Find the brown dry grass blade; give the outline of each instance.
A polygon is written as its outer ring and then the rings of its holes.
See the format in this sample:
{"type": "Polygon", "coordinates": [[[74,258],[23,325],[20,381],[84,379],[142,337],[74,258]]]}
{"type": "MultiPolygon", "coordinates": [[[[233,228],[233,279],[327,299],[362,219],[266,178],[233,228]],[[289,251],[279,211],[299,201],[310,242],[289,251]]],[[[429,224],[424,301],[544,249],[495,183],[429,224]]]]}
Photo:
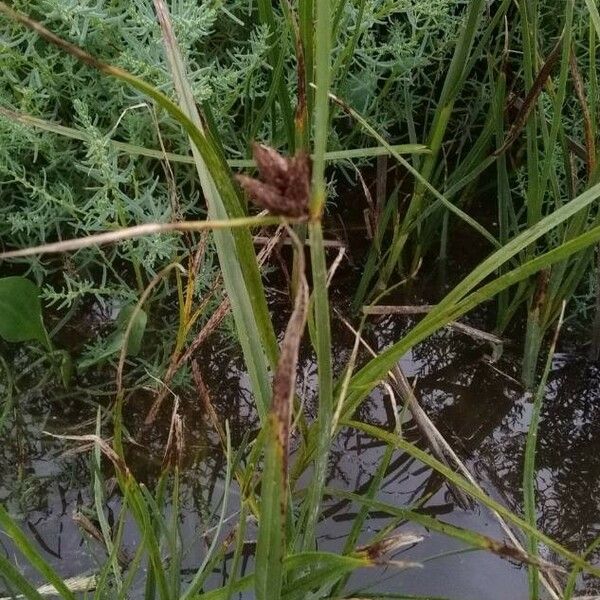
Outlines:
{"type": "MultiPolygon", "coordinates": [[[[168,233],[198,231],[252,227],[260,227],[268,225],[279,225],[282,221],[280,217],[272,216],[265,216],[261,217],[246,217],[218,220],[190,221],[163,223],[148,223],[92,235],[15,250],[0,253],[0,260],[12,258],[54,253],[61,253],[73,251],[92,246],[115,243],[143,236],[168,233]]],[[[299,219],[289,218],[285,220],[292,223],[305,222],[305,218],[299,219]]]]}
{"type": "MultiPolygon", "coordinates": [[[[187,364],[193,355],[208,338],[211,334],[215,332],[223,320],[229,312],[231,308],[231,304],[229,298],[225,298],[218,307],[212,314],[206,323],[187,348],[181,355],[173,358],[163,379],[163,385],[158,393],[146,418],[144,424],[146,427],[152,425],[155,420],[168,392],[168,387],[175,375],[183,365],[187,364]]],[[[267,245],[261,251],[258,258],[260,267],[264,264],[271,254],[279,237],[279,229],[275,234],[267,239],[267,245]]],[[[220,286],[216,284],[211,294],[220,286]]]]}
{"type": "Polygon", "coordinates": [[[168,438],[163,459],[162,466],[163,471],[172,468],[180,467],[184,451],[183,425],[183,421],[179,413],[179,398],[176,396],[172,412],[168,438]]]}
{"type": "Polygon", "coordinates": [[[227,298],[222,301],[185,351],[176,361],[171,362],[163,379],[163,384],[152,405],[146,417],[144,424],[146,426],[151,426],[154,422],[168,392],[168,387],[173,378],[180,368],[190,359],[193,354],[219,326],[224,318],[228,314],[231,307],[230,300],[227,298]]]}
{"type": "MultiPolygon", "coordinates": [[[[428,314],[436,305],[366,305],[362,310],[364,315],[376,315],[374,316],[395,314],[402,315],[428,314]]],[[[464,324],[459,322],[454,321],[448,323],[447,327],[460,332],[474,339],[480,340],[499,345],[503,344],[506,340],[488,332],[464,324]]]]}
{"type": "Polygon", "coordinates": [[[521,563],[534,565],[547,574],[555,572],[560,573],[566,573],[566,569],[560,565],[529,554],[523,549],[506,542],[497,540],[486,536],[481,536],[486,543],[489,551],[501,557],[521,563]]]}
{"type": "MultiPolygon", "coordinates": [[[[374,543],[364,546],[357,547],[356,552],[367,557],[371,561],[377,564],[385,564],[390,562],[387,556],[402,548],[415,545],[423,541],[424,537],[420,535],[409,532],[402,532],[386,537],[374,543]]],[[[423,566],[417,563],[406,563],[412,566],[423,566]]]]}
{"type": "Polygon", "coordinates": [[[98,444],[101,451],[113,464],[114,467],[126,477],[130,477],[130,472],[125,462],[107,442],[95,434],[77,435],[62,435],[54,434],[45,430],[44,434],[55,438],[80,442],[98,444]]]}
{"type": "Polygon", "coordinates": [[[562,34],[561,36],[548,56],[525,99],[519,112],[516,117],[514,122],[511,127],[503,144],[494,152],[494,156],[498,156],[507,151],[518,138],[526,124],[538,98],[542,91],[547,81],[560,57],[562,44],[562,34]]]}
{"type": "Polygon", "coordinates": [[[220,422],[217,414],[212,402],[208,388],[206,385],[202,376],[200,368],[196,360],[193,360],[191,364],[193,377],[200,401],[207,417],[213,427],[219,436],[219,437],[224,449],[226,446],[226,434],[220,422]]]}
{"type": "MultiPolygon", "coordinates": [[[[78,525],[80,529],[89,535],[93,539],[106,549],[105,542],[101,532],[89,518],[80,511],[75,511],[72,516],[72,520],[78,525]]],[[[117,560],[121,568],[125,569],[130,565],[131,560],[123,548],[119,548],[117,552],[117,560]]]]}
{"type": "Polygon", "coordinates": [[[301,140],[302,147],[306,148],[308,141],[307,133],[308,121],[308,110],[306,85],[307,77],[304,46],[297,18],[294,9],[289,0],[285,0],[285,4],[294,35],[294,41],[296,53],[297,96],[297,103],[294,117],[297,141],[301,140]]]}

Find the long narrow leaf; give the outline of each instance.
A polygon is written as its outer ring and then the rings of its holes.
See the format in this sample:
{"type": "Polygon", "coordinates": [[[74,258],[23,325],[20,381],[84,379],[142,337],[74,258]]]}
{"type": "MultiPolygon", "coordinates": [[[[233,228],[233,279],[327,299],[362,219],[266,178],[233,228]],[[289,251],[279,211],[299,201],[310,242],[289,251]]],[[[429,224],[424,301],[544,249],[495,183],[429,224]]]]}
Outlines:
{"type": "Polygon", "coordinates": [[[353,376],[349,397],[348,410],[354,410],[363,398],[376,386],[411,347],[441,327],[451,315],[455,318],[502,290],[534,273],[538,270],[588,246],[598,239],[599,229],[595,228],[510,272],[472,294],[467,302],[461,302],[478,284],[522,250],[546,233],[595,201],[600,194],[600,184],[597,184],[579,196],[519,235],[484,261],[465,278],[406,336],[372,360],[353,376]]]}
{"type": "MultiPolygon", "coordinates": [[[[548,353],[545,368],[534,397],[533,406],[527,437],[525,451],[523,479],[523,487],[525,518],[532,527],[536,527],[536,500],[535,493],[536,487],[535,456],[537,445],[537,438],[542,405],[546,389],[546,384],[551,368],[558,336],[562,322],[562,314],[551,347],[548,353]]],[[[539,593],[539,574],[536,565],[530,564],[528,572],[530,600],[537,600],[539,593]]],[[[537,556],[538,551],[537,542],[534,536],[528,535],[528,551],[533,556],[537,556]]]]}
{"type": "Polygon", "coordinates": [[[508,560],[517,560],[525,563],[538,565],[540,561],[534,556],[521,551],[515,547],[508,544],[503,541],[496,540],[477,532],[453,525],[417,511],[383,502],[353,493],[329,488],[325,491],[331,495],[353,501],[362,506],[372,510],[386,513],[418,524],[427,529],[458,540],[472,548],[491,552],[508,560]]]}
{"type": "Polygon", "coordinates": [[[498,502],[489,497],[481,490],[473,485],[461,476],[410,442],[392,433],[387,432],[379,427],[351,420],[345,420],[344,425],[359,430],[375,438],[383,441],[405,452],[442,475],[450,482],[455,485],[487,507],[495,511],[507,520],[515,524],[528,534],[533,536],[538,540],[583,570],[600,578],[600,567],[593,566],[576,554],[567,549],[530,525],[527,521],[513,513],[498,502]]]}
{"type": "MultiPolygon", "coordinates": [[[[8,582],[22,594],[28,600],[44,600],[43,598],[37,590],[6,557],[0,554],[0,579],[3,579],[8,582]]],[[[10,598],[0,600],[11,600],[10,598]]]]}
{"type": "MultiPolygon", "coordinates": [[[[0,106],[0,116],[23,125],[72,139],[83,141],[90,141],[91,137],[85,130],[68,127],[55,122],[38,118],[25,113],[16,111],[0,106]]],[[[108,142],[118,151],[125,154],[144,156],[164,160],[195,165],[195,160],[193,156],[168,152],[158,149],[145,147],[108,138],[108,142]]],[[[382,146],[368,147],[325,152],[325,161],[338,161],[355,158],[366,158],[380,156],[389,154],[388,148],[382,146]]],[[[429,153],[429,149],[424,144],[398,144],[390,146],[399,154],[408,154],[421,155],[429,153]]],[[[255,160],[250,159],[227,159],[227,164],[234,168],[248,168],[256,166],[255,160]]]]}
{"type": "Polygon", "coordinates": [[[65,584],[62,578],[56,572],[43,558],[35,547],[9,515],[4,506],[0,504],[0,527],[13,541],[18,549],[27,559],[36,570],[43,576],[45,580],[53,585],[62,598],[66,600],[75,600],[75,596],[65,584]]]}
{"type": "Polygon", "coordinates": [[[313,548],[315,531],[326,474],[330,447],[331,425],[333,414],[333,379],[331,350],[332,344],[327,279],[327,270],[322,228],[320,220],[326,201],[325,158],[328,135],[328,118],[329,108],[328,93],[330,80],[331,42],[330,0],[315,0],[315,71],[316,83],[314,125],[314,148],[312,190],[310,205],[311,222],[309,226],[313,284],[315,336],[314,345],[316,349],[319,392],[319,413],[316,425],[317,433],[317,453],[315,457],[315,469],[305,504],[305,519],[302,548],[308,550],[313,548]]]}
{"type": "MultiPolygon", "coordinates": [[[[330,570],[336,570],[341,576],[346,572],[361,568],[373,566],[373,562],[369,559],[363,556],[357,557],[339,555],[327,552],[304,552],[287,556],[283,563],[283,572],[287,573],[308,568],[317,564],[330,570]]],[[[197,596],[198,600],[223,600],[230,593],[230,588],[226,586],[197,596]]],[[[249,588],[253,585],[256,574],[253,573],[238,580],[234,587],[233,591],[237,593],[249,588]]]]}
{"type": "MultiPolygon", "coordinates": [[[[214,233],[217,250],[225,284],[231,303],[240,341],[260,414],[264,417],[268,404],[268,366],[274,367],[277,359],[276,338],[270,318],[251,237],[247,229],[234,232],[220,231],[214,233]]],[[[186,69],[174,33],[167,5],[163,0],[153,0],[161,27],[167,56],[183,113],[192,121],[198,131],[202,131],[202,124],[189,82],[186,77],[186,69]]],[[[216,183],[215,168],[227,179],[229,175],[220,161],[214,161],[212,166],[207,163],[205,157],[197,146],[192,145],[197,170],[208,205],[209,217],[222,219],[239,216],[239,199],[228,197],[237,195],[231,183],[225,195],[216,183]]]]}

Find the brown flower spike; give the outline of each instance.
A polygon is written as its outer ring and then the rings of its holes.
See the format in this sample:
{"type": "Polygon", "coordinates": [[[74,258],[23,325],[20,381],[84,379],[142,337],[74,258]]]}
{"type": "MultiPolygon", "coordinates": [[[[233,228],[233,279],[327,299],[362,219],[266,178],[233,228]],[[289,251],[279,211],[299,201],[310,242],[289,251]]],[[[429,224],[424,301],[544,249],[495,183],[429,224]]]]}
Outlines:
{"type": "Polygon", "coordinates": [[[260,180],[243,175],[236,175],[236,180],[257,206],[269,210],[272,214],[292,218],[308,217],[310,190],[310,181],[311,169],[310,158],[305,152],[301,151],[291,158],[285,157],[272,148],[265,145],[253,143],[253,156],[258,168],[260,180]]]}

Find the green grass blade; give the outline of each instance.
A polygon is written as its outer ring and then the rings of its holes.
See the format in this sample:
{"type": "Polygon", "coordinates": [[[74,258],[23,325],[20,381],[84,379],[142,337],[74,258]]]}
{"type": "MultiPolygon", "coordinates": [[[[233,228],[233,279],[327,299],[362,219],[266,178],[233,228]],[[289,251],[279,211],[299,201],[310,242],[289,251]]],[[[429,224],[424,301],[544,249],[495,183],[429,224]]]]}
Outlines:
{"type": "Polygon", "coordinates": [[[399,593],[372,593],[356,592],[343,597],[337,598],[334,600],[452,600],[448,597],[434,596],[429,595],[425,596],[399,593]]]}
{"type": "Polygon", "coordinates": [[[283,592],[281,596],[282,600],[304,600],[308,597],[325,598],[329,596],[328,591],[339,579],[345,575],[352,573],[356,568],[364,565],[357,564],[353,561],[337,562],[334,564],[325,564],[324,566],[318,563],[311,565],[311,570],[301,577],[293,581],[283,592]]]}
{"type": "MultiPolygon", "coordinates": [[[[261,417],[266,414],[269,396],[268,360],[275,366],[278,354],[275,334],[271,322],[251,237],[247,229],[234,232],[222,231],[213,233],[225,284],[229,295],[238,333],[261,417]],[[264,351],[261,347],[262,340],[264,351]]],[[[162,31],[170,67],[183,112],[194,124],[197,130],[202,131],[202,124],[191,89],[185,73],[185,67],[173,31],[167,6],[163,0],[154,0],[162,31]]],[[[200,180],[209,206],[209,216],[224,218],[235,216],[230,209],[240,210],[237,198],[227,206],[226,200],[221,198],[220,190],[213,184],[215,164],[211,169],[206,163],[198,148],[192,147],[200,180]]],[[[219,170],[225,171],[221,163],[219,170]]]]}
{"type": "Polygon", "coordinates": [[[181,582],[181,566],[183,555],[183,550],[182,539],[180,529],[180,517],[182,513],[179,467],[175,465],[173,471],[173,483],[171,495],[171,509],[172,513],[168,529],[172,537],[170,553],[171,558],[169,567],[170,573],[170,588],[176,598],[180,598],[181,582]]]}
{"type": "Polygon", "coordinates": [[[285,484],[283,477],[284,468],[283,464],[284,458],[282,454],[277,433],[278,425],[274,415],[268,419],[266,425],[268,429],[265,447],[265,464],[262,476],[262,485],[258,536],[256,548],[256,560],[254,589],[257,600],[279,599],[281,591],[283,570],[282,565],[285,549],[284,523],[282,517],[282,503],[284,502],[285,484]]]}
{"type": "MultiPolygon", "coordinates": [[[[91,141],[91,137],[86,131],[66,126],[47,120],[41,119],[25,113],[16,111],[0,106],[0,116],[10,121],[15,121],[22,125],[58,135],[74,140],[85,141],[91,141]]],[[[172,162],[196,165],[194,156],[165,152],[159,149],[149,148],[115,140],[109,137],[108,142],[118,151],[124,154],[144,156],[172,162]]],[[[332,162],[360,158],[376,157],[389,154],[388,148],[382,146],[329,151],[325,153],[325,161],[332,162]]],[[[421,155],[429,153],[429,149],[424,144],[399,144],[390,146],[399,154],[421,155]]],[[[257,166],[252,158],[246,159],[226,159],[227,164],[234,168],[251,168],[257,166]]]]}
{"type": "MultiPolygon", "coordinates": [[[[271,46],[269,54],[271,68],[275,73],[281,55],[285,55],[285,46],[283,42],[288,40],[286,35],[277,35],[281,30],[281,25],[278,25],[271,0],[257,0],[260,20],[267,25],[271,39],[271,46]]],[[[286,83],[285,77],[280,77],[270,81],[269,87],[274,86],[276,87],[285,130],[290,153],[295,149],[295,139],[294,116],[292,107],[292,103],[286,83]]]]}
{"type": "MultiPolygon", "coordinates": [[[[93,481],[94,503],[96,514],[100,529],[106,549],[113,574],[117,592],[121,591],[122,585],[121,574],[117,559],[116,549],[113,544],[111,536],[111,531],[104,510],[104,501],[103,482],[101,478],[101,451],[97,442],[94,447],[93,460],[93,481]]],[[[96,422],[96,434],[100,439],[101,435],[101,409],[98,407],[96,422]]]]}
{"type": "Polygon", "coordinates": [[[502,276],[466,297],[479,283],[523,249],[547,232],[596,200],[600,191],[599,183],[518,236],[484,261],[459,284],[405,337],[387,349],[367,364],[353,376],[345,415],[350,414],[374,387],[379,383],[410,348],[448,322],[460,316],[478,304],[545,267],[563,259],[595,242],[600,234],[600,229],[597,227],[532,260],[502,276]]]}
{"type": "Polygon", "coordinates": [[[232,475],[232,454],[229,424],[226,420],[225,426],[226,434],[226,471],[221,509],[216,529],[210,546],[202,562],[189,586],[181,597],[181,600],[189,600],[196,595],[210,573],[207,566],[210,562],[220,540],[220,533],[226,516],[232,475]]]}
{"type": "Polygon", "coordinates": [[[518,559],[524,562],[537,563],[537,557],[532,554],[520,554],[518,550],[502,541],[493,539],[478,532],[453,525],[409,508],[401,507],[361,495],[341,490],[327,488],[326,492],[334,496],[355,502],[361,506],[373,511],[384,512],[390,515],[407,521],[416,523],[427,529],[458,540],[464,543],[470,548],[491,552],[510,560],[518,559]]]}
{"type": "MultiPolygon", "coordinates": [[[[536,483],[535,456],[541,411],[546,389],[546,383],[552,366],[558,334],[562,323],[562,316],[561,316],[546,362],[544,371],[533,399],[533,405],[525,449],[523,480],[524,510],[526,519],[532,528],[537,526],[536,511],[536,483]]],[[[539,596],[539,574],[537,566],[530,564],[528,570],[528,579],[530,600],[536,600],[539,596]]],[[[538,554],[537,542],[534,536],[529,535],[527,546],[529,553],[536,558],[538,554]]]]}
{"type": "MultiPolygon", "coordinates": [[[[371,503],[380,489],[387,470],[394,453],[394,447],[387,446],[385,452],[369,485],[366,495],[358,497],[364,498],[365,502],[360,502],[360,509],[358,514],[353,520],[351,530],[346,538],[342,552],[343,554],[348,555],[354,550],[360,535],[363,531],[365,522],[369,514],[369,511],[375,509],[371,503]]],[[[347,582],[349,575],[346,575],[337,582],[333,590],[334,596],[340,594],[347,582]]],[[[328,495],[336,495],[329,488],[324,491],[328,495]]]]}
{"type": "Polygon", "coordinates": [[[527,521],[513,513],[498,502],[494,500],[454,471],[408,441],[378,427],[351,420],[344,420],[344,425],[361,431],[375,438],[392,445],[396,448],[405,452],[442,475],[450,482],[487,507],[495,511],[507,520],[521,528],[526,533],[533,536],[540,542],[544,544],[585,571],[599,578],[600,574],[600,567],[593,566],[576,554],[567,549],[530,525],[527,521]]]}
{"type": "MultiPolygon", "coordinates": [[[[283,562],[283,572],[286,574],[296,571],[303,571],[316,565],[332,570],[337,570],[341,575],[347,571],[364,567],[369,567],[373,565],[372,561],[364,557],[359,557],[343,556],[327,552],[303,552],[287,556],[283,562]]],[[[225,587],[213,590],[196,597],[199,600],[224,600],[230,592],[230,588],[226,585],[225,587]]],[[[253,573],[237,580],[233,590],[236,594],[251,587],[254,583],[256,573],[253,573]]]]}
{"type": "Polygon", "coordinates": [[[4,579],[16,588],[28,600],[44,600],[43,596],[31,584],[10,561],[1,554],[0,555],[0,579],[4,579]]]}
{"type": "Polygon", "coordinates": [[[590,18],[593,24],[596,31],[597,36],[600,37],[600,13],[597,5],[594,0],[585,0],[586,5],[590,14],[590,18]]]}
{"type": "MultiPolygon", "coordinates": [[[[146,580],[146,598],[150,597],[154,599],[154,588],[158,589],[160,600],[171,600],[167,584],[166,567],[161,555],[159,540],[156,535],[160,521],[156,521],[157,511],[144,493],[125,464],[122,440],[122,414],[123,394],[117,397],[113,411],[114,429],[113,444],[115,453],[120,462],[113,462],[117,479],[123,498],[123,504],[129,508],[140,535],[139,552],[143,548],[147,549],[148,561],[146,580]],[[152,514],[154,509],[154,519],[152,514]]],[[[136,554],[136,558],[142,555],[136,554]]]]}
{"type": "MultiPolygon", "coordinates": [[[[564,600],[572,600],[576,585],[577,581],[577,577],[581,570],[580,568],[574,567],[571,572],[565,586],[564,593],[564,600]]],[[[585,557],[595,551],[600,545],[600,535],[587,547],[583,555],[585,557]]]]}
{"type": "Polygon", "coordinates": [[[314,536],[327,469],[330,445],[331,425],[333,414],[333,375],[332,370],[330,318],[327,281],[327,270],[322,228],[320,220],[326,201],[325,156],[329,132],[328,127],[331,37],[330,6],[329,0],[315,0],[315,75],[316,81],[314,127],[312,195],[310,202],[311,222],[309,226],[310,247],[312,268],[315,335],[313,342],[317,357],[319,396],[319,411],[317,423],[317,453],[315,457],[315,469],[308,492],[305,505],[302,549],[307,550],[314,548],[314,536]]]}
{"type": "Polygon", "coordinates": [[[245,501],[242,505],[238,522],[236,544],[229,572],[230,573],[227,588],[226,600],[231,600],[234,594],[234,588],[239,579],[239,568],[244,549],[246,527],[248,514],[248,510],[245,501]]]}
{"type": "Polygon", "coordinates": [[[46,562],[38,551],[9,515],[4,506],[0,504],[0,527],[13,541],[15,545],[30,563],[43,577],[45,581],[53,585],[62,598],[66,600],[75,600],[74,594],[65,584],[63,580],[50,565],[46,562]]]}
{"type": "MultiPolygon", "coordinates": [[[[565,0],[563,5],[565,10],[560,68],[558,80],[558,88],[554,94],[553,103],[553,116],[548,140],[544,157],[539,193],[540,202],[543,200],[550,177],[555,166],[554,156],[555,154],[560,131],[562,127],[562,114],[567,92],[567,86],[569,74],[569,56],[572,50],[572,36],[574,12],[574,4],[575,0],[565,0]]],[[[541,205],[537,209],[541,211],[541,205]]]]}
{"type": "Polygon", "coordinates": [[[152,579],[149,583],[155,583],[161,600],[170,600],[169,588],[167,583],[166,566],[161,556],[159,540],[156,535],[155,523],[146,499],[137,482],[130,475],[127,479],[119,475],[121,489],[129,505],[141,536],[141,543],[147,548],[149,560],[149,575],[152,579]]]}
{"type": "MultiPolygon", "coordinates": [[[[425,158],[420,174],[425,181],[430,182],[435,170],[448,124],[459,92],[468,74],[469,57],[479,26],[486,0],[471,0],[466,9],[467,13],[458,36],[453,57],[448,69],[441,94],[437,105],[428,139],[428,145],[431,149],[431,154],[425,158]]],[[[406,218],[409,223],[422,209],[425,196],[425,191],[420,177],[415,187],[415,192],[408,209],[406,218]]]]}

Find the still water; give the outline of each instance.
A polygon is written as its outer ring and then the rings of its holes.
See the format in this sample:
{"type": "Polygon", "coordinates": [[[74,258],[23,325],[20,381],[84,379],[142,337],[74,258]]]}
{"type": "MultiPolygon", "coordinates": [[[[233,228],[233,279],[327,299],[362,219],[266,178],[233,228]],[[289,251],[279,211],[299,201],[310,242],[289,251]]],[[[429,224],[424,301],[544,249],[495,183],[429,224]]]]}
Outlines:
{"type": "MultiPolygon", "coordinates": [[[[96,403],[108,404],[114,385],[109,376],[106,382],[96,382],[94,395],[83,385],[68,392],[44,387],[18,390],[0,449],[0,497],[44,556],[66,578],[96,570],[103,557],[101,549],[80,530],[72,515],[93,506],[90,478],[89,448],[47,435],[93,433],[96,403]]],[[[490,347],[453,330],[443,330],[418,346],[400,362],[421,405],[488,494],[519,514],[523,514],[521,482],[524,446],[531,409],[531,396],[518,384],[520,344],[508,345],[499,361],[490,361],[490,347]]],[[[538,527],[571,550],[582,552],[600,533],[600,369],[566,344],[555,358],[544,401],[537,457],[538,527]]],[[[459,600],[507,600],[527,597],[527,569],[520,565],[484,552],[468,552],[456,541],[407,522],[399,529],[424,535],[423,541],[396,554],[397,559],[421,562],[423,568],[402,570],[391,568],[359,571],[351,578],[347,590],[402,593],[459,600]]],[[[183,476],[181,529],[187,553],[181,576],[185,581],[201,561],[207,545],[207,525],[223,492],[224,460],[217,439],[204,418],[193,391],[181,394],[181,411],[185,425],[186,451],[183,476]]],[[[395,453],[377,497],[394,505],[411,505],[426,497],[421,510],[445,521],[503,540],[506,536],[492,515],[481,505],[460,506],[445,483],[406,454],[395,453]]],[[[236,349],[213,340],[198,357],[220,419],[229,421],[234,446],[259,426],[248,382],[236,349]]],[[[380,443],[359,432],[343,430],[332,446],[328,487],[365,492],[384,452],[380,443]]],[[[138,478],[151,485],[159,472],[170,418],[165,410],[164,418],[142,437],[140,446],[129,446],[128,462],[138,478]]],[[[320,548],[339,551],[351,527],[356,505],[328,498],[319,530],[320,548]]],[[[414,322],[411,317],[395,315],[373,318],[364,336],[377,351],[403,336],[414,322]]],[[[384,389],[377,389],[358,412],[359,419],[389,427],[392,409],[384,389]]],[[[309,414],[314,412],[315,362],[307,350],[299,366],[299,391],[309,414]]],[[[125,418],[130,431],[138,430],[152,401],[151,392],[140,390],[128,399],[125,418]]],[[[354,337],[336,317],[333,326],[336,368],[339,372],[349,358],[354,337]]],[[[361,541],[366,541],[389,522],[386,516],[374,512],[367,520],[361,541]]],[[[15,558],[8,538],[0,534],[0,551],[20,563],[35,583],[38,579],[21,558],[15,558]]],[[[600,582],[581,577],[577,592],[583,595],[600,594],[600,582]]],[[[409,419],[403,425],[403,435],[425,448],[415,424],[409,419]]],[[[235,525],[237,498],[235,488],[231,493],[225,534],[235,525]]],[[[109,521],[118,513],[121,498],[113,491],[107,502],[109,521]]],[[[126,552],[132,553],[137,540],[133,526],[125,534],[126,552]]],[[[212,587],[224,583],[228,562],[209,580],[212,587]]],[[[26,368],[26,358],[17,351],[10,359],[14,370],[26,368]]],[[[246,566],[251,570],[252,548],[249,544],[246,566]]],[[[343,294],[336,299],[339,308],[345,308],[343,294]]],[[[542,555],[551,560],[557,559],[542,548],[542,555]]]]}

